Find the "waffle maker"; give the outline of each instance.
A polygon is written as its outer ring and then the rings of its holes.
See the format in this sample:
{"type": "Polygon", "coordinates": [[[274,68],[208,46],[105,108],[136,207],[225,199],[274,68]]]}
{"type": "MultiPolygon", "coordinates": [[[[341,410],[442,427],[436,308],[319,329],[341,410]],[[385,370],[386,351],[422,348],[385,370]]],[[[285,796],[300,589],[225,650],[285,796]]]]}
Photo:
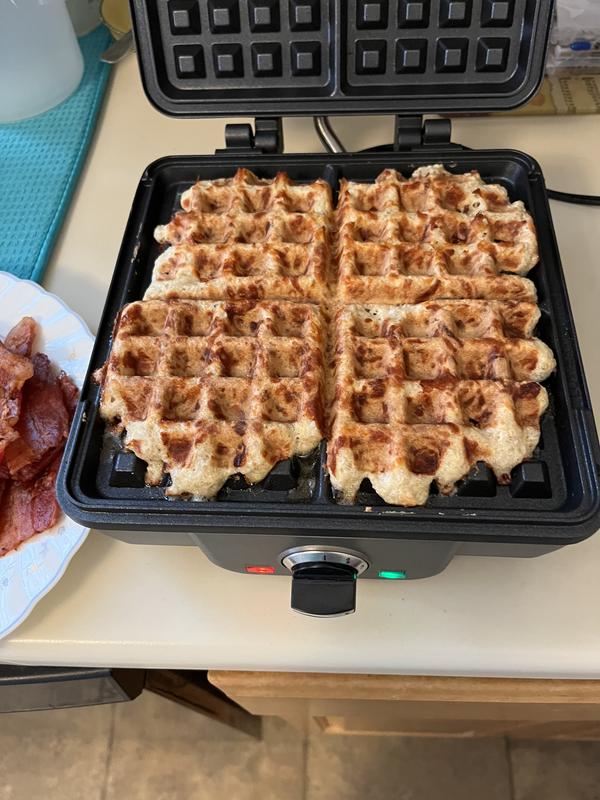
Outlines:
{"type": "Polygon", "coordinates": [[[79,522],[131,543],[198,545],[216,565],[239,572],[292,575],[292,607],[319,617],[353,612],[357,578],[424,578],[441,572],[455,555],[536,556],[585,539],[600,527],[598,473],[600,451],[541,170],[528,154],[503,150],[468,150],[452,143],[448,119],[422,119],[422,113],[489,111],[512,108],[529,100],[541,83],[553,0],[158,0],[132,0],[133,25],[145,91],[157,109],[174,116],[254,116],[255,124],[225,125],[225,147],[213,155],[164,157],[150,165],[143,174],[136,193],[58,481],[58,497],[65,512],[79,522]],[[510,485],[500,486],[483,463],[477,466],[450,497],[439,495],[433,486],[425,507],[407,508],[386,505],[364,481],[356,505],[337,505],[324,467],[325,446],[315,455],[278,463],[262,483],[250,487],[239,477],[230,479],[212,502],[166,500],[163,488],[144,486],[145,465],[107,434],[98,413],[99,391],[90,375],[108,358],[114,321],[123,304],[143,297],[159,249],[153,238],[153,227],[168,220],[179,204],[180,194],[196,180],[230,177],[240,165],[267,179],[283,169],[296,181],[328,180],[335,195],[339,179],[372,181],[387,166],[406,175],[419,166],[442,162],[451,172],[478,170],[486,181],[505,185],[512,200],[522,200],[536,221],[541,261],[529,276],[537,287],[541,317],[536,334],[553,348],[559,368],[545,384],[551,397],[534,457],[513,470],[510,485]],[[394,114],[394,143],[389,152],[283,155],[282,115],[394,114]]]}

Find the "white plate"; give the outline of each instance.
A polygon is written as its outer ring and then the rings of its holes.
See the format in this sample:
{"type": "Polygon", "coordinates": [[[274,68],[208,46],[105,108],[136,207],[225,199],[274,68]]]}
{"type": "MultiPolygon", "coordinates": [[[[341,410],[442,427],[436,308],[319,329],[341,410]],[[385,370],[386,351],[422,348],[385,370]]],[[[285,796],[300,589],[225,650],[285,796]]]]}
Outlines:
{"type": "MultiPolygon", "coordinates": [[[[37,603],[60,579],[72,557],[84,541],[89,530],[61,514],[56,526],[25,541],[20,547],[0,559],[0,638],[8,634],[26,618],[37,603]]],[[[71,377],[80,389],[85,377],[94,339],[84,321],[57,297],[48,293],[35,283],[18,279],[8,273],[0,271],[0,339],[24,316],[32,316],[39,325],[40,335],[35,345],[71,377]]]]}

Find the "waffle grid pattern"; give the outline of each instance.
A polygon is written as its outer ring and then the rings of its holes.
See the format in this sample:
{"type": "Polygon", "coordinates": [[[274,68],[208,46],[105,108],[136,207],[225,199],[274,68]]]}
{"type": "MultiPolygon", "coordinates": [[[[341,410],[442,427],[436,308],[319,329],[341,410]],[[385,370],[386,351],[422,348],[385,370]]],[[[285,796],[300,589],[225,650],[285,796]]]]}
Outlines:
{"type": "Polygon", "coordinates": [[[168,248],[158,257],[144,300],[125,307],[116,329],[110,358],[98,378],[103,384],[101,413],[135,454],[148,463],[147,482],[157,486],[169,472],[168,495],[210,498],[229,482],[244,481],[235,491],[264,479],[275,464],[284,463],[297,472],[296,456],[306,456],[323,438],[328,440],[327,470],[339,501],[354,502],[367,478],[383,501],[403,505],[424,504],[434,483],[446,494],[479,462],[485,462],[502,485],[515,466],[531,456],[539,440],[540,419],[548,404],[546,389],[538,385],[556,368],[551,350],[533,334],[540,315],[534,285],[524,276],[538,260],[534,226],[522,203],[510,203],[504,188],[484,184],[477,173],[452,176],[439,166],[417,170],[409,179],[387,169],[374,183],[341,182],[337,208],[333,210],[329,185],[322,180],[297,186],[284,175],[265,181],[242,169],[230,179],[198,182],[181,196],[182,211],[156,230],[156,239],[168,248]]]}
{"type": "Polygon", "coordinates": [[[449,493],[477,461],[483,461],[490,466],[501,483],[509,483],[513,467],[531,455],[539,437],[539,419],[547,407],[547,394],[539,384],[496,381],[473,381],[448,379],[430,383],[423,381],[384,382],[380,380],[351,381],[341,365],[338,369],[338,386],[344,384],[336,404],[328,451],[328,464],[333,484],[342,502],[353,502],[363,480],[368,477],[375,491],[390,504],[413,506],[426,503],[431,483],[434,479],[442,493],[449,493]]]}
{"type": "Polygon", "coordinates": [[[436,297],[536,300],[533,283],[515,278],[525,274],[538,262],[537,239],[531,218],[520,201],[511,203],[503,187],[486,185],[478,174],[470,173],[450,178],[443,168],[436,166],[417,169],[408,180],[393,170],[385,170],[372,185],[341,181],[337,212],[340,295],[345,302],[354,300],[393,303],[414,303],[436,297]]]}
{"type": "Polygon", "coordinates": [[[386,305],[344,306],[339,310],[336,323],[337,339],[336,362],[339,357],[353,357],[355,378],[386,380],[435,380],[442,378],[530,381],[545,380],[555,368],[555,360],[549,347],[532,335],[539,316],[536,304],[515,302],[431,301],[415,305],[391,306],[386,305]]]}
{"type": "Polygon", "coordinates": [[[177,113],[248,113],[277,114],[281,102],[295,114],[331,113],[332,101],[342,106],[343,113],[363,113],[366,104],[372,110],[407,108],[436,111],[442,106],[464,111],[483,105],[498,109],[512,106],[516,94],[527,98],[537,79],[531,62],[544,47],[551,9],[549,0],[534,3],[521,0],[313,0],[167,0],[161,3],[134,0],[134,10],[144,72],[157,103],[177,113]]]}
{"type": "Polygon", "coordinates": [[[503,312],[516,315],[526,331],[535,318],[535,308],[503,307],[472,311],[465,307],[476,303],[437,304],[429,302],[427,310],[419,306],[345,306],[339,313],[336,327],[335,394],[328,450],[328,466],[332,482],[342,501],[353,502],[364,479],[368,478],[375,491],[389,503],[415,506],[427,501],[432,479],[445,494],[480,460],[490,466],[501,483],[508,483],[513,466],[530,456],[539,438],[539,421],[548,404],[546,390],[530,378],[546,379],[555,365],[550,349],[535,339],[503,338],[503,312]],[[470,338],[480,333],[494,334],[496,338],[470,338]]]}
{"type": "Polygon", "coordinates": [[[168,298],[223,299],[229,297],[300,299],[323,302],[330,282],[332,198],[330,185],[321,179],[303,186],[294,184],[282,172],[273,180],[261,180],[247,170],[239,169],[233,178],[216,181],[199,181],[182,195],[181,204],[183,211],[176,213],[170,222],[157,228],[154,234],[158,242],[171,245],[157,260],[147,298],[168,298]]]}
{"type": "Polygon", "coordinates": [[[329,76],[328,39],[329,35],[331,6],[330,0],[250,0],[211,0],[204,2],[197,0],[170,0],[158,6],[160,38],[167,53],[167,73],[171,82],[184,90],[207,88],[225,90],[246,87],[253,80],[265,85],[295,91],[298,81],[317,92],[328,83],[329,76]]]}
{"type": "Polygon", "coordinates": [[[116,432],[124,434],[124,444],[148,464],[147,480],[151,485],[160,483],[166,470],[172,479],[166,494],[212,497],[232,474],[240,472],[252,483],[261,481],[278,461],[310,452],[325,435],[322,404],[324,333],[319,309],[312,305],[277,302],[255,304],[167,301],[136,302],[126,306],[118,322],[110,359],[105,367],[102,412],[106,419],[117,421],[116,432]]]}
{"type": "Polygon", "coordinates": [[[264,244],[203,245],[183,243],[171,246],[156,260],[152,283],[145,295],[147,299],[165,297],[173,298],[218,299],[229,296],[242,297],[282,297],[292,300],[307,299],[316,302],[323,301],[329,280],[329,249],[324,231],[319,231],[312,242],[297,244],[278,242],[272,245],[264,244]]]}
{"type": "Polygon", "coordinates": [[[349,41],[355,41],[354,57],[347,60],[347,79],[350,87],[378,86],[391,91],[393,78],[411,83],[420,80],[423,86],[455,84],[458,75],[479,83],[490,79],[505,80],[516,67],[519,55],[515,47],[518,35],[515,26],[515,8],[519,1],[498,2],[494,0],[406,0],[349,0],[347,7],[347,34],[349,41]]]}

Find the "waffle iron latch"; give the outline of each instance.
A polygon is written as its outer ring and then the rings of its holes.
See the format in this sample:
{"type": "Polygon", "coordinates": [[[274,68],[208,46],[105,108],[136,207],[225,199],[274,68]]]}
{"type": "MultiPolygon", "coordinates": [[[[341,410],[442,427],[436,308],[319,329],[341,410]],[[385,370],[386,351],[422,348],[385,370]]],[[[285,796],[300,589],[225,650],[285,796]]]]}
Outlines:
{"type": "Polygon", "coordinates": [[[253,126],[246,123],[230,123],[225,126],[225,148],[215,150],[216,154],[230,153],[234,151],[242,153],[252,153],[273,154],[282,153],[284,145],[282,120],[279,116],[271,118],[256,118],[253,126]]]}

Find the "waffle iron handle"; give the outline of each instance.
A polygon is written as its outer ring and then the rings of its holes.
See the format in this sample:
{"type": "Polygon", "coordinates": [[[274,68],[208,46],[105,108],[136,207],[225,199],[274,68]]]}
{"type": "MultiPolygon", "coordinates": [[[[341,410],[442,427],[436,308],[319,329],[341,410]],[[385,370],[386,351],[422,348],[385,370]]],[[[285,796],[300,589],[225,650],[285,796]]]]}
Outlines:
{"type": "Polygon", "coordinates": [[[359,575],[368,568],[368,562],[362,554],[355,551],[341,551],[331,546],[310,545],[293,549],[282,554],[282,564],[289,569],[292,574],[291,605],[293,610],[307,615],[319,617],[331,617],[349,614],[355,612],[356,596],[356,581],[359,575]]]}
{"type": "Polygon", "coordinates": [[[294,610],[307,615],[322,617],[330,617],[348,614],[355,612],[357,571],[349,565],[323,562],[315,562],[296,565],[292,570],[292,580],[291,605],[294,610]]]}

